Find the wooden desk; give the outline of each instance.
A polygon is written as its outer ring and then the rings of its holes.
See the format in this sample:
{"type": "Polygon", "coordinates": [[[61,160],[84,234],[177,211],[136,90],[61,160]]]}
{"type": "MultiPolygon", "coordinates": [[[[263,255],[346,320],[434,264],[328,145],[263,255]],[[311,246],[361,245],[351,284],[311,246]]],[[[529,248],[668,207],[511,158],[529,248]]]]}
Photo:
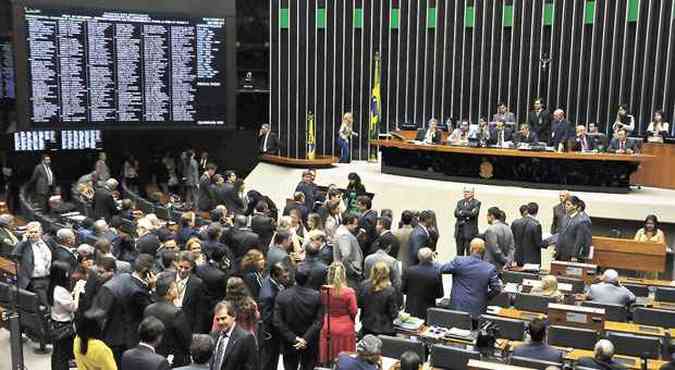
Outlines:
{"type": "Polygon", "coordinates": [[[649,286],[662,287],[675,287],[675,281],[661,280],[642,279],[638,278],[619,277],[619,281],[622,283],[634,284],[639,285],[649,286]]]}
{"type": "Polygon", "coordinates": [[[454,181],[469,181],[477,183],[523,186],[531,185],[538,188],[567,188],[572,190],[626,193],[630,191],[629,175],[636,170],[641,162],[652,159],[652,156],[639,154],[630,155],[626,154],[534,151],[510,149],[418,144],[395,140],[377,140],[370,143],[379,146],[382,152],[382,172],[399,175],[454,181]]]}
{"type": "Polygon", "coordinates": [[[664,188],[675,189],[675,145],[671,144],[643,143],[641,149],[641,153],[646,154],[653,155],[654,159],[650,161],[642,163],[631,178],[631,183],[638,185],[664,188]]]}
{"type": "Polygon", "coordinates": [[[261,161],[288,167],[311,168],[329,168],[338,162],[338,158],[333,156],[317,155],[315,159],[311,159],[293,158],[268,154],[264,154],[259,157],[261,161]]]}
{"type": "MultiPolygon", "coordinates": [[[[569,360],[576,361],[583,357],[594,357],[594,353],[593,351],[578,349],[572,349],[572,350],[564,354],[564,357],[569,360]]],[[[628,356],[622,355],[615,355],[614,359],[618,361],[623,360],[628,361],[624,365],[631,369],[641,369],[641,359],[637,357],[628,356]]],[[[648,360],[648,370],[659,370],[662,365],[666,363],[665,361],[657,360],[648,360]]]]}
{"type": "Polygon", "coordinates": [[[665,272],[666,262],[666,245],[653,242],[642,242],[629,239],[623,239],[594,236],[592,239],[592,243],[594,250],[593,263],[603,267],[624,269],[636,271],[655,272],[665,272]]]}
{"type": "Polygon", "coordinates": [[[467,364],[467,369],[470,370],[533,370],[530,368],[522,367],[518,366],[508,365],[502,363],[482,361],[478,360],[470,359],[467,364]]]}
{"type": "Polygon", "coordinates": [[[550,274],[556,276],[561,276],[569,278],[579,279],[583,280],[587,284],[591,284],[597,273],[597,265],[576,262],[556,261],[555,260],[551,262],[550,274]]]}
{"type": "Polygon", "coordinates": [[[16,274],[16,264],[12,261],[6,258],[2,257],[0,257],[0,274],[10,275],[11,276],[15,276],[16,274]]]}

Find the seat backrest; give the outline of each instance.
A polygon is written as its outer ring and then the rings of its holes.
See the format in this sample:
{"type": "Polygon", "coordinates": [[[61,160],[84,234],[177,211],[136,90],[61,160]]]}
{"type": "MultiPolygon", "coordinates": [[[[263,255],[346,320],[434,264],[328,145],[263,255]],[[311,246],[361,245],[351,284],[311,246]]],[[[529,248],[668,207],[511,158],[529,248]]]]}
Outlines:
{"type": "Polygon", "coordinates": [[[21,312],[36,313],[40,311],[40,303],[39,298],[37,294],[26,290],[20,289],[19,292],[18,302],[18,306],[21,312]]]}
{"type": "Polygon", "coordinates": [[[649,287],[645,285],[633,284],[629,284],[625,283],[627,284],[621,284],[625,287],[635,295],[635,296],[640,297],[648,297],[650,292],[649,287]]]}
{"type": "Polygon", "coordinates": [[[435,368],[454,370],[466,370],[468,361],[471,359],[480,359],[480,353],[476,351],[443,345],[436,344],[431,346],[431,366],[435,368]]]}
{"type": "Polygon", "coordinates": [[[655,326],[660,326],[666,328],[675,328],[675,311],[656,309],[640,307],[636,309],[633,313],[633,321],[639,324],[655,326]]]}
{"type": "Polygon", "coordinates": [[[675,302],[675,288],[657,287],[655,293],[655,299],[656,301],[667,302],[675,302]]]}
{"type": "Polygon", "coordinates": [[[510,294],[506,292],[500,292],[498,295],[493,298],[488,303],[489,306],[497,306],[507,308],[511,307],[512,299],[511,294],[510,294]]]}
{"type": "Polygon", "coordinates": [[[382,341],[382,353],[383,357],[398,358],[406,351],[412,351],[418,354],[424,362],[426,359],[426,354],[424,345],[422,342],[414,341],[402,338],[390,336],[380,335],[379,337],[382,341]]]}
{"type": "Polygon", "coordinates": [[[614,345],[615,349],[615,353],[639,357],[646,353],[648,358],[654,359],[658,359],[661,352],[661,342],[659,337],[644,336],[640,336],[627,333],[620,333],[608,332],[607,337],[614,345]]]}
{"type": "Polygon", "coordinates": [[[529,358],[516,356],[512,356],[510,360],[511,365],[534,369],[541,370],[545,369],[550,366],[554,366],[558,368],[562,368],[562,364],[560,363],[553,362],[540,360],[529,358]]]}
{"type": "Polygon", "coordinates": [[[0,305],[7,307],[10,303],[11,297],[12,291],[11,293],[12,286],[6,283],[2,282],[0,282],[0,305]]]}
{"type": "Polygon", "coordinates": [[[506,283],[512,283],[521,284],[524,279],[530,279],[537,280],[539,279],[537,274],[520,272],[512,271],[502,271],[502,280],[506,283]]]}
{"type": "Polygon", "coordinates": [[[582,349],[593,350],[597,339],[597,335],[596,331],[588,329],[567,327],[562,326],[552,325],[548,331],[548,343],[549,345],[582,349]]]}
{"type": "Polygon", "coordinates": [[[547,312],[548,304],[551,303],[556,303],[556,300],[550,297],[546,297],[538,295],[532,294],[526,294],[520,293],[516,295],[514,302],[514,307],[520,310],[543,313],[547,312]]]}
{"type": "Polygon", "coordinates": [[[154,213],[155,209],[155,208],[152,203],[148,201],[141,198],[140,197],[137,203],[138,208],[145,214],[148,215],[146,214],[154,213]]]}
{"type": "Polygon", "coordinates": [[[448,328],[456,328],[470,330],[472,329],[472,320],[470,314],[466,312],[437,308],[429,308],[427,311],[427,323],[432,326],[436,326],[448,328]]]}
{"type": "Polygon", "coordinates": [[[557,279],[558,283],[564,283],[572,285],[572,293],[575,294],[583,293],[585,290],[585,283],[583,280],[579,279],[560,276],[558,276],[557,279]]]}
{"type": "Polygon", "coordinates": [[[168,208],[160,206],[156,206],[155,208],[155,212],[158,218],[159,218],[166,221],[171,220],[171,216],[168,208]]]}
{"type": "Polygon", "coordinates": [[[516,341],[522,341],[524,338],[526,327],[526,322],[522,320],[513,319],[494,316],[488,315],[481,315],[481,321],[486,320],[491,321],[498,329],[498,337],[516,341]]]}
{"type": "Polygon", "coordinates": [[[622,322],[626,322],[628,318],[628,311],[624,305],[607,303],[602,303],[590,301],[585,301],[582,305],[587,307],[600,308],[605,309],[606,315],[606,320],[622,322]]]}

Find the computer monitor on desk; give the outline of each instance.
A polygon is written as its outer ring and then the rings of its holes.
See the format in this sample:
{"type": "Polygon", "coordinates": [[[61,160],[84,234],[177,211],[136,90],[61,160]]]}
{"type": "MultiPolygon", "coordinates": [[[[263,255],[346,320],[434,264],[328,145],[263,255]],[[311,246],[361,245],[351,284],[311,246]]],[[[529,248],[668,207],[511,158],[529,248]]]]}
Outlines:
{"type": "Polygon", "coordinates": [[[604,332],[604,325],[606,317],[606,313],[604,309],[572,305],[567,305],[554,303],[550,303],[548,306],[547,317],[550,325],[577,327],[589,329],[592,329],[600,333],[604,332]]]}
{"type": "Polygon", "coordinates": [[[597,273],[597,265],[591,264],[573,262],[557,261],[551,261],[551,274],[555,276],[561,276],[580,279],[584,281],[588,284],[592,282],[597,273]]]}

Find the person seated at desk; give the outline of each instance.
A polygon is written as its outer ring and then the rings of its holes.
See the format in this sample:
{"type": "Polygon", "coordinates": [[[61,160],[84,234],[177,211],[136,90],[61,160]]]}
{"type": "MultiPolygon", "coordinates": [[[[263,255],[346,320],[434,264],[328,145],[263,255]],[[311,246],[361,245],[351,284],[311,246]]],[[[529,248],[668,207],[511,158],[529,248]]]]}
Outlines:
{"type": "Polygon", "coordinates": [[[555,276],[551,275],[547,275],[542,278],[541,282],[541,286],[534,287],[530,293],[538,295],[555,299],[559,302],[562,302],[563,297],[562,293],[558,289],[558,282],[555,276]]]}
{"type": "Polygon", "coordinates": [[[665,245],[665,236],[663,231],[658,228],[658,221],[657,216],[652,214],[647,216],[644,222],[644,226],[635,233],[634,240],[643,242],[647,242],[647,241],[660,243],[665,245]]]}
{"type": "Polygon", "coordinates": [[[635,128],[635,120],[634,116],[628,113],[628,107],[626,104],[622,104],[618,107],[616,119],[612,127],[613,132],[616,134],[620,129],[625,129],[628,133],[632,132],[635,128]]]}
{"type": "Polygon", "coordinates": [[[536,133],[531,131],[529,124],[520,124],[520,130],[513,136],[513,141],[518,144],[534,144],[538,142],[538,137],[536,133]]]}
{"type": "Polygon", "coordinates": [[[664,111],[658,111],[654,113],[653,120],[649,124],[647,129],[646,138],[648,142],[653,143],[663,143],[665,138],[669,136],[669,123],[665,121],[664,111]]]}
{"type": "Polygon", "coordinates": [[[614,138],[612,139],[610,143],[607,151],[611,153],[624,154],[633,154],[635,150],[635,144],[627,139],[627,133],[625,129],[619,129],[616,133],[614,138]]]}
{"type": "Polygon", "coordinates": [[[675,342],[671,341],[667,341],[666,348],[666,353],[671,354],[670,361],[669,361],[661,366],[659,370],[675,370],[675,342]]]}
{"type": "Polygon", "coordinates": [[[500,147],[504,145],[504,143],[512,140],[512,130],[506,126],[503,121],[497,121],[494,128],[490,129],[490,137],[489,144],[494,145],[500,146],[500,147]]]}
{"type": "Polygon", "coordinates": [[[593,369],[610,370],[626,369],[627,368],[617,362],[613,361],[614,350],[614,346],[608,339],[601,339],[596,344],[594,348],[594,357],[582,357],[577,361],[577,365],[593,369]]]}
{"type": "Polygon", "coordinates": [[[335,368],[337,370],[377,370],[381,368],[382,341],[375,335],[370,334],[364,336],[356,345],[357,352],[356,356],[353,356],[348,353],[344,352],[338,356],[335,368]]]}
{"type": "Polygon", "coordinates": [[[608,141],[607,135],[599,131],[597,124],[593,122],[588,122],[587,134],[593,141],[596,148],[600,151],[605,151],[608,145],[608,141]]]}
{"type": "Polygon", "coordinates": [[[546,321],[540,318],[535,318],[528,324],[528,331],[530,338],[529,342],[520,345],[514,349],[512,356],[522,357],[558,363],[562,363],[563,359],[563,352],[544,343],[546,336],[546,321]]]}
{"type": "Polygon", "coordinates": [[[451,145],[465,146],[468,145],[469,133],[469,123],[466,121],[462,121],[459,127],[456,128],[448,138],[448,144],[451,145]]]}
{"type": "Polygon", "coordinates": [[[592,284],[586,294],[586,299],[594,302],[612,304],[617,304],[627,306],[635,302],[636,298],[632,292],[620,284],[618,280],[619,276],[616,270],[610,269],[606,269],[602,276],[602,282],[596,284],[592,284]]]}
{"type": "Polygon", "coordinates": [[[587,152],[595,150],[595,142],[587,135],[587,131],[586,126],[582,125],[578,125],[576,128],[576,139],[574,144],[573,151],[587,152]]]}
{"type": "Polygon", "coordinates": [[[508,107],[504,102],[500,102],[497,106],[497,111],[498,112],[493,115],[493,122],[511,123],[515,122],[515,116],[511,111],[510,113],[508,107]]]}
{"type": "Polygon", "coordinates": [[[432,118],[429,122],[429,127],[425,133],[423,144],[435,144],[437,145],[441,143],[441,136],[442,138],[441,132],[438,128],[438,119],[432,118]]]}

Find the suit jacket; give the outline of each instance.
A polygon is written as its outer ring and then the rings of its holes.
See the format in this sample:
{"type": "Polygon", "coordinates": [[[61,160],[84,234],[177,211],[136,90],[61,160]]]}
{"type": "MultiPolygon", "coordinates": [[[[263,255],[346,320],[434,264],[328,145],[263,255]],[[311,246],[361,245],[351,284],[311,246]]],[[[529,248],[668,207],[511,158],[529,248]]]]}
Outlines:
{"type": "Polygon", "coordinates": [[[426,247],[431,247],[431,240],[430,235],[428,230],[426,231],[422,226],[418,224],[413,230],[410,236],[408,250],[410,265],[416,265],[419,261],[417,255],[419,250],[426,247]]]}
{"type": "Polygon", "coordinates": [[[368,333],[390,335],[395,333],[393,322],[398,315],[398,299],[396,290],[391,286],[377,292],[372,291],[370,281],[364,281],[358,291],[358,305],[361,309],[361,314],[360,318],[363,332],[368,333]]]}
{"type": "Polygon", "coordinates": [[[161,245],[161,243],[157,235],[153,233],[148,233],[136,239],[136,250],[140,253],[151,254],[149,255],[156,256],[157,252],[161,245]]]}
{"type": "Polygon", "coordinates": [[[550,232],[551,234],[555,234],[559,233],[562,229],[564,225],[566,218],[566,211],[565,207],[563,203],[558,203],[553,209],[553,219],[550,232]]]}
{"type": "Polygon", "coordinates": [[[188,161],[183,161],[185,162],[183,172],[183,176],[185,179],[185,184],[188,186],[198,186],[200,178],[199,177],[199,165],[197,161],[193,158],[188,161]]]}
{"type": "Polygon", "coordinates": [[[384,250],[387,254],[396,259],[399,253],[400,244],[398,239],[392,232],[387,230],[378,236],[373,243],[370,250],[369,254],[375,253],[376,251],[380,249],[384,250]]]}
{"type": "MultiPolygon", "coordinates": [[[[498,131],[496,127],[492,127],[491,129],[490,127],[490,135],[489,144],[493,145],[497,145],[499,139],[498,135],[498,131]]],[[[510,128],[506,127],[503,128],[504,136],[503,142],[511,141],[513,132],[510,128]]]]}
{"type": "Polygon", "coordinates": [[[208,211],[215,207],[214,184],[212,178],[207,175],[208,174],[203,174],[199,179],[199,187],[197,205],[199,210],[204,211],[208,211]]]}
{"type": "Polygon", "coordinates": [[[444,274],[452,274],[453,278],[450,303],[453,309],[468,312],[475,318],[484,313],[490,300],[501,292],[502,286],[496,267],[490,263],[481,260],[479,256],[473,255],[471,256],[461,256],[457,257],[452,261],[441,266],[439,271],[444,274]]]}
{"type": "Polygon", "coordinates": [[[277,136],[270,132],[265,135],[258,135],[258,152],[260,153],[273,154],[277,154],[279,150],[279,142],[277,136]],[[267,147],[264,151],[264,144],[265,136],[267,136],[267,147]]]}
{"type": "Polygon", "coordinates": [[[522,246],[525,229],[527,221],[528,216],[526,216],[513,220],[510,226],[512,232],[515,248],[515,261],[518,262],[522,266],[521,261],[522,263],[523,255],[522,246]]]}
{"type": "Polygon", "coordinates": [[[25,240],[18,243],[12,252],[12,255],[19,261],[18,272],[18,284],[20,289],[26,289],[30,283],[33,274],[34,266],[34,256],[30,240],[25,240]]]}
{"type": "Polygon", "coordinates": [[[313,289],[318,291],[322,285],[326,284],[327,278],[327,274],[328,266],[317,256],[306,256],[305,260],[299,264],[298,269],[305,268],[309,273],[309,280],[307,286],[313,289]]]}
{"type": "Polygon", "coordinates": [[[77,257],[75,253],[65,246],[56,244],[52,249],[52,262],[57,261],[61,261],[67,263],[70,267],[70,272],[75,271],[78,266],[77,257]]]}
{"type": "Polygon", "coordinates": [[[244,214],[245,206],[237,191],[233,185],[229,183],[226,183],[221,186],[217,186],[217,198],[218,204],[224,204],[230,212],[236,214],[244,214]]]}
{"type": "Polygon", "coordinates": [[[518,144],[521,143],[525,143],[529,144],[536,143],[539,141],[539,136],[534,132],[530,131],[526,137],[519,132],[514,135],[513,136],[513,141],[518,144]]]}
{"type": "Polygon", "coordinates": [[[409,259],[410,255],[408,250],[409,244],[409,240],[413,230],[413,225],[403,225],[403,226],[391,232],[397,239],[399,245],[399,249],[396,258],[401,261],[403,270],[405,270],[410,263],[409,259]]]}
{"type": "Polygon", "coordinates": [[[593,369],[608,370],[618,370],[627,369],[626,367],[619,363],[612,360],[608,361],[599,361],[594,358],[590,357],[581,357],[577,362],[577,366],[579,366],[593,369]]]}
{"type": "Polygon", "coordinates": [[[574,134],[572,127],[569,122],[565,119],[559,121],[552,121],[552,130],[551,135],[549,138],[549,144],[552,146],[557,148],[560,143],[564,143],[566,146],[566,143],[574,134]]]}
{"type": "MultiPolygon", "coordinates": [[[[440,130],[438,128],[433,134],[431,138],[431,143],[427,143],[430,144],[437,144],[435,145],[441,144],[442,135],[440,130]]],[[[425,132],[424,138],[426,138],[428,134],[429,129],[428,128],[425,132]]]]}
{"type": "Polygon", "coordinates": [[[273,322],[275,301],[279,292],[284,289],[281,285],[274,282],[270,276],[269,276],[264,279],[258,298],[261,306],[261,319],[266,331],[276,333],[273,322]]]}
{"type": "Polygon", "coordinates": [[[318,345],[319,333],[322,326],[322,316],[323,312],[320,297],[320,293],[308,287],[304,287],[297,285],[293,286],[278,293],[275,300],[273,319],[274,325],[281,337],[284,346],[291,347],[295,342],[295,337],[301,337],[306,340],[310,348],[318,345]]]}
{"type": "Polygon", "coordinates": [[[531,130],[535,131],[538,137],[544,140],[549,140],[547,139],[551,137],[550,132],[552,116],[548,110],[544,109],[538,115],[536,111],[530,111],[528,114],[528,123],[531,130]]]}
{"type": "Polygon", "coordinates": [[[562,363],[563,359],[563,355],[561,351],[541,342],[530,342],[517,346],[511,356],[516,356],[558,363],[562,363]]]}
{"type": "Polygon", "coordinates": [[[502,270],[504,266],[510,264],[514,259],[515,249],[515,245],[512,231],[507,225],[499,221],[495,221],[487,229],[485,233],[485,261],[491,263],[496,267],[498,271],[502,270]]]}
{"type": "Polygon", "coordinates": [[[94,206],[94,217],[97,219],[104,219],[108,222],[110,222],[113,215],[117,214],[119,211],[116,203],[114,199],[111,191],[105,187],[102,187],[97,189],[94,195],[93,208],[94,206]]]}
{"type": "Polygon", "coordinates": [[[560,232],[558,238],[558,242],[556,246],[556,259],[567,261],[571,258],[584,258],[588,255],[592,240],[591,225],[590,219],[587,218],[578,213],[574,217],[570,217],[560,232]]]}
{"type": "Polygon", "coordinates": [[[145,284],[131,274],[123,273],[115,276],[104,284],[99,290],[93,304],[97,308],[102,310],[105,314],[105,318],[102,328],[102,338],[109,346],[125,346],[130,348],[138,344],[138,326],[142,320],[145,308],[152,303],[149,289],[145,284]]]}
{"type": "Polygon", "coordinates": [[[207,263],[208,264],[198,265],[195,269],[195,274],[203,281],[203,295],[201,300],[203,303],[200,307],[203,315],[195,320],[193,333],[209,333],[211,328],[213,313],[213,309],[217,303],[225,297],[225,290],[228,277],[227,273],[221,270],[213,264],[207,263]]]}
{"type": "MultiPolygon", "coordinates": [[[[208,304],[203,298],[205,293],[204,288],[204,284],[201,278],[193,271],[190,275],[186,284],[185,291],[183,298],[181,310],[184,314],[191,332],[197,332],[197,330],[205,325],[204,320],[209,321],[203,317],[205,317],[205,311],[204,306],[208,304]]],[[[158,279],[169,278],[176,279],[176,273],[171,271],[166,271],[159,275],[158,279]]]]}
{"type": "Polygon", "coordinates": [[[601,303],[622,305],[627,307],[634,302],[635,302],[636,298],[634,294],[624,286],[615,284],[600,282],[602,283],[592,284],[589,289],[588,294],[589,300],[601,303]]]}
{"type": "Polygon", "coordinates": [[[269,247],[275,231],[276,229],[275,225],[275,221],[273,218],[263,214],[257,213],[251,217],[251,230],[258,235],[259,239],[259,249],[265,254],[269,247]]]}
{"type": "MultiPolygon", "coordinates": [[[[215,369],[213,362],[217,356],[214,351],[211,361],[211,369],[216,370],[258,370],[258,352],[255,337],[249,332],[235,324],[228,342],[220,369],[215,369]]],[[[218,333],[212,333],[214,340],[217,350],[218,340],[218,333]]]]}
{"type": "Polygon", "coordinates": [[[190,363],[190,354],[189,350],[192,339],[192,331],[190,327],[186,316],[184,312],[180,310],[171,303],[161,300],[146,307],[144,313],[145,318],[152,316],[158,319],[164,324],[165,328],[160,344],[156,347],[156,352],[165,357],[171,355],[175,356],[171,366],[182,366],[190,363]]]}
{"type": "Polygon", "coordinates": [[[401,289],[401,292],[407,295],[405,311],[415,317],[422,318],[427,318],[427,309],[431,307],[435,307],[436,299],[443,297],[444,293],[442,279],[438,270],[432,263],[425,263],[411,266],[403,273],[401,289]]]}
{"type": "Polygon", "coordinates": [[[320,197],[319,191],[317,185],[313,183],[308,184],[301,180],[295,188],[295,192],[302,192],[305,197],[305,201],[304,205],[310,213],[314,208],[315,203],[320,197]]]}
{"type": "Polygon", "coordinates": [[[528,263],[541,265],[541,249],[546,247],[546,246],[542,239],[542,227],[538,220],[532,217],[528,216],[525,219],[525,223],[522,236],[519,243],[516,243],[516,261],[520,267],[521,266],[528,263]]]}
{"type": "Polygon", "coordinates": [[[363,238],[359,237],[360,244],[365,254],[369,254],[375,251],[375,249],[371,249],[373,242],[378,238],[378,234],[376,230],[376,225],[378,216],[376,210],[369,209],[362,214],[359,219],[359,228],[365,232],[365,236],[363,238]]]}
{"type": "Polygon", "coordinates": [[[44,165],[41,163],[36,165],[33,172],[31,177],[27,184],[33,186],[35,193],[43,195],[48,195],[51,189],[56,182],[55,175],[52,168],[52,184],[50,185],[48,180],[48,175],[44,165]]]}
{"type": "Polygon", "coordinates": [[[247,228],[236,228],[232,230],[230,237],[230,243],[229,247],[232,252],[234,260],[234,271],[239,271],[241,259],[251,249],[260,249],[260,242],[259,235],[247,228]]]}
{"type": "Polygon", "coordinates": [[[401,284],[401,271],[399,267],[398,262],[395,258],[388,255],[385,251],[380,249],[376,252],[366,257],[364,261],[364,271],[365,277],[369,277],[371,270],[376,264],[380,262],[384,262],[389,268],[390,272],[390,280],[393,286],[399,291],[401,284]]]}
{"type": "Polygon", "coordinates": [[[464,199],[458,200],[454,213],[456,219],[455,228],[455,238],[460,238],[466,240],[470,240],[478,234],[478,217],[480,212],[481,202],[474,198],[467,202],[464,199]]]}
{"type": "MultiPolygon", "coordinates": [[[[614,153],[620,150],[620,142],[615,138],[613,138],[610,142],[607,151],[611,153],[614,153]]],[[[630,150],[634,151],[636,150],[636,146],[634,142],[630,140],[626,139],[624,143],[624,150],[630,150]]]]}
{"type": "MultiPolygon", "coordinates": [[[[585,136],[586,144],[586,150],[589,151],[594,150],[596,146],[596,141],[591,137],[587,135],[585,136]]],[[[573,148],[571,148],[575,151],[583,151],[582,139],[578,135],[575,139],[575,143],[573,148]]]]}
{"type": "Polygon", "coordinates": [[[334,261],[343,263],[344,264],[348,282],[350,287],[354,288],[358,288],[363,275],[363,254],[356,238],[343,224],[336,231],[336,238],[335,245],[333,250],[334,254],[334,261]]]}
{"type": "Polygon", "coordinates": [[[281,246],[273,245],[269,250],[266,257],[266,269],[269,274],[272,265],[280,262],[289,270],[290,277],[294,277],[295,268],[295,264],[291,260],[289,255],[287,251],[282,248],[281,246]]]}
{"type": "Polygon", "coordinates": [[[120,366],[120,369],[129,370],[167,370],[171,368],[166,358],[152,351],[151,349],[144,346],[139,345],[134,348],[128,350],[123,353],[120,366]]]}

